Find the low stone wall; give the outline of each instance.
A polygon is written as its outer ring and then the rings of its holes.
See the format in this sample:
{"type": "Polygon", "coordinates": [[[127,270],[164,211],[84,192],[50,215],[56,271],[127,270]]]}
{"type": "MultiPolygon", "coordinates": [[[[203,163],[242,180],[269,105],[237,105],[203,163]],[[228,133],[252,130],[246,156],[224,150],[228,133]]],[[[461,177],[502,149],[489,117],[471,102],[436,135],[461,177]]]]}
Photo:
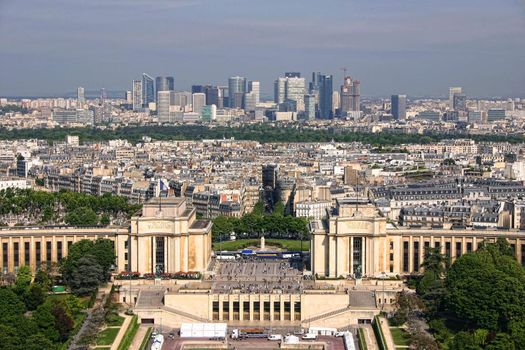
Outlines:
{"type": "Polygon", "coordinates": [[[211,349],[228,349],[228,346],[224,343],[220,342],[194,341],[185,341],[182,345],[181,350],[202,349],[202,348],[211,349]]]}
{"type": "Polygon", "coordinates": [[[306,349],[313,350],[324,350],[327,348],[325,343],[315,342],[311,342],[305,343],[307,342],[300,342],[302,343],[294,344],[287,344],[281,343],[281,347],[280,348],[284,350],[302,350],[306,349]]]}

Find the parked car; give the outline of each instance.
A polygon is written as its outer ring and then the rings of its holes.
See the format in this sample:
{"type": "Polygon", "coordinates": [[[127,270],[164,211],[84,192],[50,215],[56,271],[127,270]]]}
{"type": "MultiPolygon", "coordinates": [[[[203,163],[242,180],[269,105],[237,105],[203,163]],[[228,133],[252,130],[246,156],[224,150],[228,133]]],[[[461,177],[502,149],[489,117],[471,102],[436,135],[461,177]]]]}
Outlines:
{"type": "Polygon", "coordinates": [[[268,336],[268,340],[273,341],[281,341],[283,338],[281,334],[271,334],[269,335],[268,336]]]}
{"type": "Polygon", "coordinates": [[[316,334],[308,333],[306,335],[305,333],[302,337],[303,340],[315,340],[317,339],[317,335],[316,334]]]}

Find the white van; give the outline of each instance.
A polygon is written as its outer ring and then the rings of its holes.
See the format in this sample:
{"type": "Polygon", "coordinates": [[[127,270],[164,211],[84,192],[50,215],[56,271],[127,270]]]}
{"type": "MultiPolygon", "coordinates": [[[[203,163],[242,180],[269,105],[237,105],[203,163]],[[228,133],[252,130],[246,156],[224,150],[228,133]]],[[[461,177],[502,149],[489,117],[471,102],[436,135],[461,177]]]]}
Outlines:
{"type": "Polygon", "coordinates": [[[281,334],[271,334],[269,335],[268,336],[268,340],[271,341],[282,341],[283,338],[281,334]]]}
{"type": "Polygon", "coordinates": [[[317,339],[317,335],[312,333],[306,333],[308,334],[304,334],[302,337],[303,340],[315,340],[317,339]]]}

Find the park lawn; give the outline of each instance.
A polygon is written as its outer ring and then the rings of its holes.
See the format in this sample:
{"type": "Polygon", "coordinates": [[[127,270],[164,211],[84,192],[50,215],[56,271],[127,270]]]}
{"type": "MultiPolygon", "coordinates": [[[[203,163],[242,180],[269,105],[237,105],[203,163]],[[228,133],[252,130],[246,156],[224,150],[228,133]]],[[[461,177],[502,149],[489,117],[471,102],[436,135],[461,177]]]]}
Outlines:
{"type": "Polygon", "coordinates": [[[63,300],[67,298],[67,297],[71,295],[72,294],[66,293],[63,293],[59,294],[48,294],[47,297],[50,300],[63,300]]]}
{"type": "MultiPolygon", "coordinates": [[[[235,251],[243,249],[249,247],[253,246],[260,247],[260,239],[241,239],[239,240],[213,243],[213,249],[216,251],[222,250],[225,251],[235,251]]],[[[271,246],[276,246],[284,250],[297,251],[301,250],[301,240],[275,239],[266,239],[267,250],[271,250],[271,246]]],[[[308,251],[310,247],[310,242],[307,240],[302,240],[302,251],[308,251]]]]}
{"type": "Polygon", "coordinates": [[[139,350],[146,350],[146,348],[148,344],[148,342],[151,337],[152,331],[153,331],[152,327],[148,327],[148,328],[144,337],[141,343],[139,350]]]}
{"type": "Polygon", "coordinates": [[[120,329],[120,327],[115,327],[113,328],[107,328],[102,331],[97,335],[96,342],[97,345],[112,345],[120,329]]]}
{"type": "Polygon", "coordinates": [[[84,309],[87,309],[89,306],[90,301],[90,297],[89,296],[85,296],[83,297],[79,297],[80,301],[80,303],[84,309]]]}
{"type": "Polygon", "coordinates": [[[95,350],[109,350],[112,348],[110,347],[96,347],[95,350]]]}
{"type": "Polygon", "coordinates": [[[393,339],[395,345],[398,346],[408,346],[410,343],[410,335],[404,330],[400,328],[396,327],[390,327],[390,329],[393,339]]]}
{"type": "Polygon", "coordinates": [[[124,317],[121,316],[116,314],[112,314],[108,317],[107,321],[107,325],[111,327],[112,326],[122,326],[122,325],[124,321],[124,317]]]}
{"type": "MultiPolygon", "coordinates": [[[[67,298],[73,294],[70,293],[62,293],[58,294],[48,294],[47,297],[50,300],[63,300],[67,298]]],[[[89,296],[85,296],[83,297],[77,297],[79,301],[81,308],[86,309],[87,309],[89,304],[90,298],[89,296]]]]}

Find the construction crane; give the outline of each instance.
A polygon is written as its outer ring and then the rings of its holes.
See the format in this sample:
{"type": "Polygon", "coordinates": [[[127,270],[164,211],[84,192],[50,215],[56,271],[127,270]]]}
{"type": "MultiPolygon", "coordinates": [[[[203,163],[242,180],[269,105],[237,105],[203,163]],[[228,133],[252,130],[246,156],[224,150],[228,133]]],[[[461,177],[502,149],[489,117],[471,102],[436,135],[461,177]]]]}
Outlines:
{"type": "Polygon", "coordinates": [[[339,68],[343,71],[343,80],[346,78],[347,74],[347,67],[341,67],[343,68],[339,68]]]}

